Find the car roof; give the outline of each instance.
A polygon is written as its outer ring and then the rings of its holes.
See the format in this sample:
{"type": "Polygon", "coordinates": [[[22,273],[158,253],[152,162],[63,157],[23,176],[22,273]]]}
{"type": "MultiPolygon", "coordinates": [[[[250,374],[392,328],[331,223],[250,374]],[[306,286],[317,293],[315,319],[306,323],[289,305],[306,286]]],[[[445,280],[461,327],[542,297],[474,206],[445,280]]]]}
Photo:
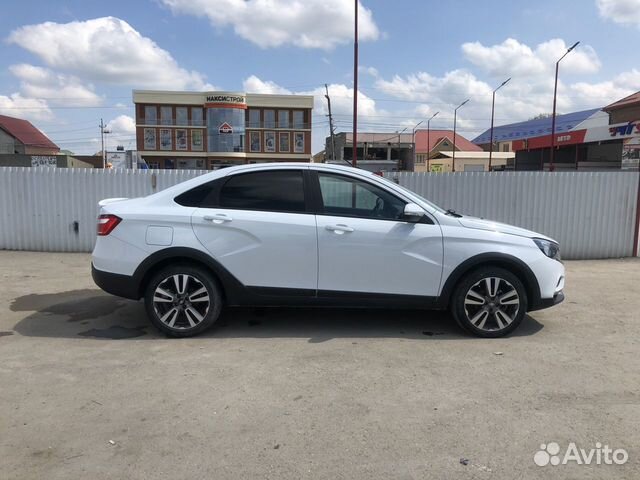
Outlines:
{"type": "Polygon", "coordinates": [[[369,171],[344,165],[340,165],[320,163],[296,162],[269,162],[265,163],[260,163],[240,165],[225,168],[222,170],[216,170],[224,176],[235,172],[268,169],[272,168],[283,169],[292,168],[296,169],[300,168],[304,168],[316,170],[320,170],[341,171],[347,173],[353,173],[361,175],[373,175],[369,171]]]}

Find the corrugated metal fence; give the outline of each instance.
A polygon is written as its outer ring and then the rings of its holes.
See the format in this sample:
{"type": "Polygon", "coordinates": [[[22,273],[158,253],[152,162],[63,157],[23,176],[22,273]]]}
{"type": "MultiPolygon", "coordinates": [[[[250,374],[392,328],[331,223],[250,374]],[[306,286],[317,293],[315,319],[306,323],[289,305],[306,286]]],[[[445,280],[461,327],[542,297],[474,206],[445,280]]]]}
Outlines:
{"type": "MultiPolygon", "coordinates": [[[[594,173],[578,172],[546,173],[542,172],[482,173],[466,172],[449,174],[411,173],[395,173],[387,176],[398,179],[399,183],[440,205],[467,214],[504,222],[541,232],[561,241],[564,258],[603,258],[628,256],[632,255],[638,182],[638,174],[619,172],[594,173]]],[[[91,251],[95,240],[95,227],[98,201],[104,198],[145,196],[204,173],[200,171],[170,170],[148,171],[84,169],[28,168],[0,167],[0,249],[47,251],[91,251]]]]}
{"type": "Polygon", "coordinates": [[[32,168],[5,167],[0,169],[0,249],[43,251],[91,251],[95,242],[96,220],[98,212],[98,201],[105,198],[146,196],[206,172],[195,170],[163,170],[159,171],[143,170],[104,170],[100,169],[32,168]]]}
{"type": "Polygon", "coordinates": [[[386,178],[395,179],[402,185],[446,209],[450,208],[461,213],[511,224],[548,235],[561,243],[563,257],[569,259],[608,258],[631,256],[633,251],[638,182],[638,174],[629,172],[511,172],[489,173],[462,172],[458,173],[402,173],[387,174],[386,178]]]}

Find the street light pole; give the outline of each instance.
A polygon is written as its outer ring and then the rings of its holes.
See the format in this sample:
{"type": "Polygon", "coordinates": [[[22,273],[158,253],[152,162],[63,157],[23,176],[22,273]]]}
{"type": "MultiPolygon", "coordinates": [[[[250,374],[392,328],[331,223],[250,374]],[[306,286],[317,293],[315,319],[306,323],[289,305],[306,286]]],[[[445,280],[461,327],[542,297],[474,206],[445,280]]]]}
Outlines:
{"type": "Polygon", "coordinates": [[[495,98],[496,92],[510,81],[511,77],[506,80],[499,86],[493,90],[492,103],[491,121],[490,138],[489,164],[488,168],[489,172],[491,171],[492,161],[493,143],[494,121],[495,102],[495,98]]]}
{"type": "Polygon", "coordinates": [[[556,62],[554,92],[553,103],[552,122],[551,145],[549,171],[553,172],[555,170],[554,163],[555,136],[556,112],[557,89],[558,79],[559,64],[562,59],[575,48],[577,47],[580,42],[578,41],[569,48],[560,59],[556,62]]]}
{"type": "Polygon", "coordinates": [[[417,127],[423,123],[423,120],[422,120],[416,124],[412,130],[412,160],[413,164],[412,167],[412,171],[415,171],[416,155],[415,134],[417,127]]]}
{"type": "Polygon", "coordinates": [[[400,158],[401,140],[401,134],[407,130],[408,128],[409,127],[405,127],[402,131],[398,131],[396,132],[398,135],[398,166],[400,166],[400,158]]]}
{"type": "Polygon", "coordinates": [[[453,147],[452,168],[452,172],[455,172],[455,160],[456,136],[457,114],[457,110],[466,104],[469,100],[470,99],[467,99],[454,109],[454,116],[453,147]]]}
{"type": "Polygon", "coordinates": [[[434,113],[430,119],[428,119],[427,124],[427,163],[426,168],[427,166],[427,171],[429,171],[429,164],[431,147],[430,142],[430,121],[434,118],[439,114],[439,110],[438,112],[434,113]]]}

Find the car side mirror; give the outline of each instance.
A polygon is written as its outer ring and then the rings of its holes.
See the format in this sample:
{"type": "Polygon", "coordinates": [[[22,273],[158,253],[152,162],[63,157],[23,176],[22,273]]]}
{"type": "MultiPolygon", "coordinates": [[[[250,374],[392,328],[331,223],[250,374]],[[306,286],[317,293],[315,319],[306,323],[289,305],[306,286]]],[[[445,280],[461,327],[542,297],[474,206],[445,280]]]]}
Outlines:
{"type": "Polygon", "coordinates": [[[410,222],[419,222],[423,218],[426,213],[424,209],[418,205],[413,203],[409,203],[405,205],[403,213],[403,220],[410,222]]]}

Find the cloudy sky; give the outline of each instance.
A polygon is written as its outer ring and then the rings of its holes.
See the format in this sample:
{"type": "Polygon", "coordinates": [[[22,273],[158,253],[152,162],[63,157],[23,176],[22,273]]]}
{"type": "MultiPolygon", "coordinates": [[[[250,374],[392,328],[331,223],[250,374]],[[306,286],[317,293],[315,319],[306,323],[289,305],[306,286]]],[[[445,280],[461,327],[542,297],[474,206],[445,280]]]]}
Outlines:
{"type": "MultiPolygon", "coordinates": [[[[93,153],[99,149],[99,121],[103,117],[113,131],[108,145],[135,148],[131,89],[206,90],[216,89],[265,93],[302,93],[315,95],[313,151],[321,150],[328,131],[323,85],[328,83],[338,131],[350,131],[353,90],[353,0],[111,0],[102,2],[81,0],[23,0],[4,3],[0,24],[0,113],[29,119],[62,147],[78,153],[93,153]]],[[[491,91],[509,76],[513,79],[496,97],[496,124],[527,119],[551,111],[554,62],[577,40],[582,44],[561,63],[558,106],[559,113],[602,106],[640,89],[640,59],[636,50],[640,33],[640,0],[482,0],[362,0],[359,9],[360,24],[359,131],[393,131],[414,125],[439,110],[433,128],[452,128],[454,107],[469,97],[470,102],[459,111],[458,129],[470,139],[487,128],[490,121],[491,91]]]]}

